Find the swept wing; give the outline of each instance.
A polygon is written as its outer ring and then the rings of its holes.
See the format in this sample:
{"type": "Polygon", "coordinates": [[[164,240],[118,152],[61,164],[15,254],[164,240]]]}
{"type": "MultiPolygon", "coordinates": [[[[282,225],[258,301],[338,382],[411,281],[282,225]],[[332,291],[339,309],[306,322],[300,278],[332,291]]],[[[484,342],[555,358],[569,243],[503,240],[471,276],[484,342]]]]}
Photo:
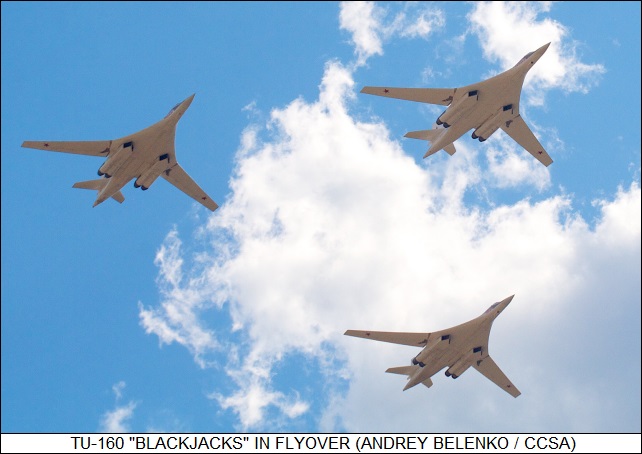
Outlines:
{"type": "Polygon", "coordinates": [[[490,356],[486,356],[486,357],[472,364],[474,367],[487,378],[509,394],[514,397],[518,397],[521,393],[512,383],[496,364],[490,356]]]}
{"type": "Polygon", "coordinates": [[[399,99],[427,103],[448,106],[452,101],[455,94],[455,88],[436,89],[430,88],[403,88],[366,86],[360,91],[363,93],[399,99]]]}
{"type": "Polygon", "coordinates": [[[23,142],[22,147],[27,148],[39,149],[41,150],[62,152],[76,154],[105,157],[109,154],[110,146],[112,141],[108,140],[101,141],[27,141],[23,142]]]}
{"type": "Polygon", "coordinates": [[[544,165],[549,166],[553,161],[520,115],[507,122],[501,125],[502,130],[508,134],[509,136],[530,153],[544,165]]]}
{"type": "Polygon", "coordinates": [[[178,163],[161,174],[162,177],[182,191],[212,211],[216,210],[218,206],[192,179],[184,170],[178,163]]]}
{"type": "Polygon", "coordinates": [[[430,333],[416,333],[394,332],[348,330],[347,330],[344,334],[349,336],[358,337],[380,341],[404,345],[422,347],[426,346],[430,333]]]}

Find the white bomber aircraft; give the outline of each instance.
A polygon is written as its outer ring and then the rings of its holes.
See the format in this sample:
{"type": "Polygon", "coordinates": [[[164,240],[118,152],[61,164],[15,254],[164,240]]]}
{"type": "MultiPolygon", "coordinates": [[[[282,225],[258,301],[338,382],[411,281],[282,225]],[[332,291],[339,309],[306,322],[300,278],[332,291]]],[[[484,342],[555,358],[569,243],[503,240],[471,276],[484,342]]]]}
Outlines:
{"type": "Polygon", "coordinates": [[[416,356],[412,358],[410,366],[393,367],[385,371],[389,373],[407,375],[408,382],[404,388],[404,391],[420,383],[430,388],[432,383],[431,377],[447,366],[445,375],[455,379],[472,366],[495,384],[514,397],[520,396],[520,392],[500,369],[489,355],[488,346],[490,330],[494,320],[508,305],[513,300],[513,295],[501,301],[493,304],[480,316],[463,324],[445,330],[428,333],[386,332],[348,330],[343,334],[351,336],[411,346],[423,347],[422,351],[416,356]]]}
{"type": "Polygon", "coordinates": [[[546,51],[550,43],[540,48],[527,54],[512,68],[487,80],[459,88],[445,88],[441,89],[419,88],[363,87],[362,93],[413,101],[449,106],[436,121],[437,126],[430,130],[413,131],[406,134],[405,137],[431,141],[431,146],[423,157],[425,158],[443,149],[452,156],[456,152],[453,142],[473,128],[472,138],[482,142],[488,139],[499,127],[544,165],[549,166],[553,161],[519,114],[519,101],[524,80],[527,73],[546,51]]]}
{"type": "Polygon", "coordinates": [[[93,207],[111,197],[120,203],[125,201],[120,189],[131,180],[135,178],[134,186],[147,190],[160,175],[182,191],[212,211],[219,207],[191,178],[178,163],[176,159],[174,142],[177,123],[190,105],[195,94],[173,107],[165,118],[153,125],[136,133],[113,140],[91,141],[24,141],[21,147],[103,157],[108,157],[98,171],[99,179],[77,182],[72,187],[77,188],[98,190],[98,195],[93,207]]]}

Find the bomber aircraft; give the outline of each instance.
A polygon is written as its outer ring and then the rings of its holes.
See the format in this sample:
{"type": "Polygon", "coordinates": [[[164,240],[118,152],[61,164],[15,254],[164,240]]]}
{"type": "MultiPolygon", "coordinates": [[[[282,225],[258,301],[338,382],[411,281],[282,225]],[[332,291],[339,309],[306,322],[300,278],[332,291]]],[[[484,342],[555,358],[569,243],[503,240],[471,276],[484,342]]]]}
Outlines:
{"type": "Polygon", "coordinates": [[[422,351],[410,361],[412,365],[388,368],[386,372],[407,376],[408,383],[404,386],[404,391],[421,383],[427,387],[431,387],[433,383],[431,377],[441,370],[447,367],[445,375],[455,379],[472,366],[495,384],[514,397],[520,396],[520,392],[500,369],[489,355],[488,344],[490,331],[493,321],[508,305],[513,299],[513,295],[501,301],[493,304],[480,316],[463,324],[447,329],[430,333],[389,332],[348,330],[343,334],[351,336],[411,346],[423,347],[422,351]]]}
{"type": "Polygon", "coordinates": [[[527,73],[546,51],[550,42],[536,50],[527,54],[512,68],[487,80],[459,88],[402,88],[366,86],[360,91],[364,93],[393,98],[447,106],[446,110],[439,116],[433,129],[408,132],[405,137],[427,140],[432,143],[423,158],[433,154],[442,149],[452,156],[456,151],[453,142],[473,128],[472,138],[484,143],[499,127],[544,165],[549,166],[553,161],[519,114],[519,104],[522,87],[527,73]]]}
{"type": "Polygon", "coordinates": [[[93,207],[111,197],[120,203],[125,201],[120,189],[131,180],[135,178],[134,186],[146,191],[153,183],[160,176],[212,211],[219,207],[191,178],[177,162],[175,152],[175,135],[177,123],[190,105],[195,95],[192,95],[172,108],[163,119],[151,126],[136,133],[113,140],[91,141],[24,141],[21,147],[102,157],[107,158],[98,171],[99,179],[78,182],[73,185],[74,188],[98,190],[98,195],[93,207]]]}

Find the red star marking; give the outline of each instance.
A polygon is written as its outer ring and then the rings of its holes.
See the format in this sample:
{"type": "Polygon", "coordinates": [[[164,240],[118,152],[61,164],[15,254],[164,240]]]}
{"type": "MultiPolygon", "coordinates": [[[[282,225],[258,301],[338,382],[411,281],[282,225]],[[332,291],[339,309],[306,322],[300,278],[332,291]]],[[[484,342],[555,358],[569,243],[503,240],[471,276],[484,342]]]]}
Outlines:
{"type": "Polygon", "coordinates": [[[46,147],[49,147],[49,143],[44,143],[45,148],[46,147]]]}
{"type": "Polygon", "coordinates": [[[541,154],[539,155],[543,154],[543,151],[538,151],[538,154],[541,154]]]}
{"type": "Polygon", "coordinates": [[[206,200],[208,198],[206,197],[202,197],[202,200],[206,200]]]}
{"type": "Polygon", "coordinates": [[[384,89],[384,93],[389,93],[389,90],[388,89],[384,89]]]}

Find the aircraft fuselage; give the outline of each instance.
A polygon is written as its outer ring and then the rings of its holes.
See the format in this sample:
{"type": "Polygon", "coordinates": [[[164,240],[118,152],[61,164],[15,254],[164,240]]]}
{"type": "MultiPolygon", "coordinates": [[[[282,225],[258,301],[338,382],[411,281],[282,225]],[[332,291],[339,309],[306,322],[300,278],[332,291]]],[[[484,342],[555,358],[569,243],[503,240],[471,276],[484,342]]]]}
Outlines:
{"type": "Polygon", "coordinates": [[[426,154],[431,154],[454,142],[469,131],[474,128],[473,138],[484,141],[490,137],[503,123],[508,122],[519,115],[519,102],[521,90],[526,73],[522,67],[514,67],[500,74],[480,83],[455,89],[455,96],[448,108],[444,111],[436,121],[437,125],[443,125],[446,129],[438,139],[433,142],[426,154]]]}

